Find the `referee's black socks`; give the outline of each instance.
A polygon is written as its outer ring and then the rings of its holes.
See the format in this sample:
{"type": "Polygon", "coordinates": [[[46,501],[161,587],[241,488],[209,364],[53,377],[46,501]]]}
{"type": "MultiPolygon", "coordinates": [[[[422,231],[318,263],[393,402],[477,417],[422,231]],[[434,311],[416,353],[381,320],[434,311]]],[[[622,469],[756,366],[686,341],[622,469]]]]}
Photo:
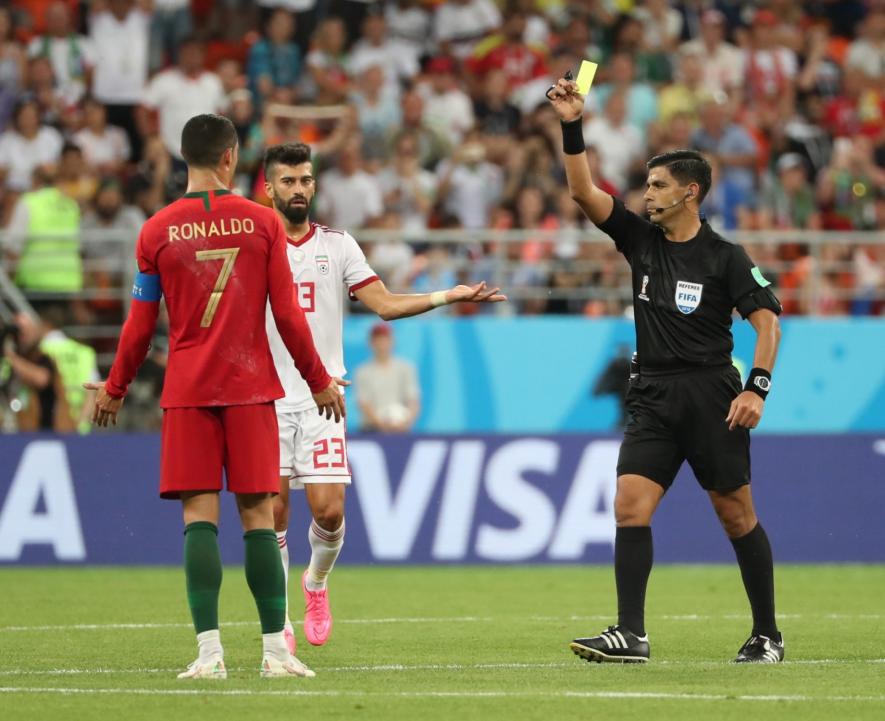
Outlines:
{"type": "Polygon", "coordinates": [[[769,540],[761,524],[757,524],[754,529],[742,537],[730,539],[735,551],[744,584],[752,610],[753,622],[753,633],[777,640],[781,639],[775,620],[773,561],[769,540]]]}
{"type": "Polygon", "coordinates": [[[615,572],[618,601],[618,623],[640,637],[645,636],[644,617],[645,599],[647,584],[653,561],[653,546],[651,529],[648,525],[637,527],[620,527],[616,528],[615,551],[615,572]]]}

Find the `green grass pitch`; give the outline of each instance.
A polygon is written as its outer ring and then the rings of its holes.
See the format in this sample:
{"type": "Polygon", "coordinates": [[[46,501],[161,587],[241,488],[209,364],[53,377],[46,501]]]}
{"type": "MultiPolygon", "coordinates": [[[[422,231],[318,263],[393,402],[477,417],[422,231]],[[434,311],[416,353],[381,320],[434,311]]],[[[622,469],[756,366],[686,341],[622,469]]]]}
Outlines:
{"type": "MultiPolygon", "coordinates": [[[[336,624],[330,642],[323,648],[310,647],[299,632],[299,656],[319,674],[313,679],[262,680],[258,676],[260,632],[241,568],[227,567],[222,592],[222,635],[230,677],[226,682],[182,682],[174,677],[196,655],[181,570],[172,568],[0,569],[0,718],[8,721],[223,719],[369,719],[434,721],[438,719],[746,719],[749,713],[772,719],[885,719],[885,566],[782,566],[777,569],[778,603],[788,662],[780,666],[738,666],[728,663],[749,632],[748,610],[736,566],[660,566],[653,571],[648,598],[648,624],[653,660],[646,667],[587,664],[571,654],[567,645],[573,636],[595,634],[611,621],[614,602],[612,571],[606,567],[389,568],[340,566],[331,577],[330,594],[336,624]]],[[[295,619],[302,607],[300,593],[295,598],[295,619]]]]}

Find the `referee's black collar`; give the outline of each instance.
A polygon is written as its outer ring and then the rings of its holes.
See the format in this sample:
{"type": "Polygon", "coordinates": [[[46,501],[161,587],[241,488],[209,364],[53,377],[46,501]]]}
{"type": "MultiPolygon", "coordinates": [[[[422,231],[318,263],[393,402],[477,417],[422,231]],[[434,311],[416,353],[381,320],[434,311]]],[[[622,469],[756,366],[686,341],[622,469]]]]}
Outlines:
{"type": "Polygon", "coordinates": [[[671,241],[667,238],[663,228],[660,229],[662,235],[669,248],[680,251],[693,247],[699,243],[702,243],[712,238],[716,235],[710,226],[705,217],[701,216],[701,225],[696,234],[690,239],[683,241],[671,241]]]}

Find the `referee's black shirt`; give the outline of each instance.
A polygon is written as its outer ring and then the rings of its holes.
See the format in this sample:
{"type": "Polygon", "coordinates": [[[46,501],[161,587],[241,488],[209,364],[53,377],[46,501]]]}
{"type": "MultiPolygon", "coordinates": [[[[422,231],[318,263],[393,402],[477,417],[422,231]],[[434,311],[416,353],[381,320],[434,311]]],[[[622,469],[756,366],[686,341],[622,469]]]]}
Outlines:
{"type": "Polygon", "coordinates": [[[615,198],[612,214],[598,227],[614,240],[617,248],[631,265],[638,357],[641,368],[646,371],[674,371],[698,367],[725,366],[732,364],[733,337],[731,333],[732,311],[744,296],[768,284],[741,246],[728,242],[712,230],[704,220],[697,235],[684,243],[667,240],[662,229],[627,209],[619,199],[615,198]]]}

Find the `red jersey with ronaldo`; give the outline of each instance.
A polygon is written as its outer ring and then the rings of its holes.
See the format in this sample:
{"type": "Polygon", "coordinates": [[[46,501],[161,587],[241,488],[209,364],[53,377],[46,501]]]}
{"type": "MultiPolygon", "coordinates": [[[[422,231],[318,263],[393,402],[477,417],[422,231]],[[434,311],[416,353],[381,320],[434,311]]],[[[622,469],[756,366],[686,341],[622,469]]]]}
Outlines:
{"type": "Polygon", "coordinates": [[[304,314],[294,299],[283,225],[272,211],[222,189],[189,193],[155,215],[144,224],[137,246],[139,276],[132,294],[135,299],[106,388],[111,395],[122,396],[146,353],[156,319],[160,294],[165,298],[169,317],[170,350],[161,405],[164,409],[162,452],[161,495],[176,498],[184,491],[220,489],[222,466],[227,472],[229,490],[239,493],[275,492],[279,487],[277,458],[277,429],[273,401],[285,395],[274,367],[265,327],[265,309],[268,299],[279,334],[312,392],[320,392],[331,380],[317,355],[304,314]],[[193,473],[194,458],[201,459],[201,473],[193,473]]]}

